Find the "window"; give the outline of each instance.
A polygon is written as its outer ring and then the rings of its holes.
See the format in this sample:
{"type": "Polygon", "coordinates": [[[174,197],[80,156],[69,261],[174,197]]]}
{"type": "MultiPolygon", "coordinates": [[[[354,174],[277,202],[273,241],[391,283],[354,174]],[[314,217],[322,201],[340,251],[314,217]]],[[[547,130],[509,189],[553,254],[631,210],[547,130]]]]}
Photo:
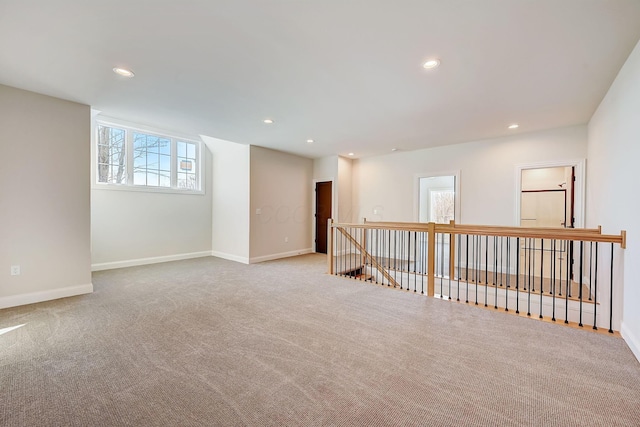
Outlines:
{"type": "Polygon", "coordinates": [[[454,190],[447,189],[437,190],[430,189],[429,193],[430,195],[430,214],[429,219],[433,222],[443,224],[449,223],[449,221],[454,220],[455,195],[454,190]]]}
{"type": "Polygon", "coordinates": [[[98,182],[104,183],[121,184],[126,183],[127,176],[126,171],[125,140],[125,130],[111,127],[99,126],[98,131],[98,182]]]}
{"type": "Polygon", "coordinates": [[[200,143],[125,127],[103,123],[97,123],[97,182],[101,184],[112,184],[145,188],[152,188],[187,191],[200,191],[200,171],[199,164],[200,143]]]}

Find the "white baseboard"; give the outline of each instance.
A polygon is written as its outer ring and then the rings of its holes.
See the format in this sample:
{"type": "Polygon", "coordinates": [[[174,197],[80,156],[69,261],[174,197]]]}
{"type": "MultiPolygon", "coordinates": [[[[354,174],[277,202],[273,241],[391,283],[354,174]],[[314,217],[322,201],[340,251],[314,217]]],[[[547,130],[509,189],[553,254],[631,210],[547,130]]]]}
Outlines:
{"type": "Polygon", "coordinates": [[[102,263],[92,264],[91,269],[93,271],[97,271],[121,268],[136,266],[159,263],[204,257],[213,255],[210,251],[204,251],[200,252],[188,253],[164,256],[137,259],[121,261],[102,263]]]}
{"type": "Polygon", "coordinates": [[[212,256],[224,259],[241,263],[245,264],[249,264],[249,258],[247,257],[243,257],[236,255],[220,252],[216,251],[212,251],[211,254],[212,256]]]}
{"type": "Polygon", "coordinates": [[[636,335],[628,328],[624,322],[623,322],[621,326],[621,330],[620,332],[623,338],[638,361],[640,361],[640,341],[636,335]]]}
{"type": "Polygon", "coordinates": [[[306,254],[313,253],[313,248],[306,248],[308,249],[303,249],[286,252],[275,254],[269,255],[250,258],[249,262],[250,264],[273,260],[306,254]]]}
{"type": "Polygon", "coordinates": [[[91,293],[93,292],[93,283],[88,284],[73,286],[23,294],[16,295],[0,298],[0,309],[36,303],[62,298],[74,296],[91,293]]]}

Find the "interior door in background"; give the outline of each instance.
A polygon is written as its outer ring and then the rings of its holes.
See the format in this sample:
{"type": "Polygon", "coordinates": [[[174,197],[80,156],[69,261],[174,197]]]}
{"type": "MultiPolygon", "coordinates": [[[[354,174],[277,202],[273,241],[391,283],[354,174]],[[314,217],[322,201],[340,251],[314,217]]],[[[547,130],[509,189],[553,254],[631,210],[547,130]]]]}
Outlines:
{"type": "Polygon", "coordinates": [[[315,219],[316,223],[315,228],[315,252],[327,254],[327,229],[328,219],[331,218],[332,212],[332,181],[327,181],[325,182],[317,182],[315,188],[316,205],[315,219]]]}

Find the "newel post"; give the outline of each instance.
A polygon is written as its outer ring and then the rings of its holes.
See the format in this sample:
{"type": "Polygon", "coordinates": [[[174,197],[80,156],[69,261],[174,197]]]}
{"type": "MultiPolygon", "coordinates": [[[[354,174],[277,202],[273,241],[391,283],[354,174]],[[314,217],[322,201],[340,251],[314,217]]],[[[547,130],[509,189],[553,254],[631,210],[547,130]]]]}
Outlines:
{"type": "Polygon", "coordinates": [[[428,226],[428,279],[427,296],[433,297],[435,293],[435,240],[436,242],[435,233],[435,223],[429,221],[428,226]]]}
{"type": "Polygon", "coordinates": [[[334,269],[333,254],[334,250],[333,235],[333,219],[329,217],[328,221],[327,232],[327,255],[328,271],[327,269],[328,274],[333,275],[334,273],[334,269]]]}

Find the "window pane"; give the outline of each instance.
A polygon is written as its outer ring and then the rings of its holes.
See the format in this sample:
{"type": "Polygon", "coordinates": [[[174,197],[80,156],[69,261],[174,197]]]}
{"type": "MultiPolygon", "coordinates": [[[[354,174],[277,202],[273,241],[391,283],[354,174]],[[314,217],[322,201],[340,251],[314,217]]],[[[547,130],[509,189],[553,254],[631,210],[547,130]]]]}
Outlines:
{"type": "Polygon", "coordinates": [[[159,185],[162,187],[169,187],[171,186],[170,179],[170,173],[168,172],[161,172],[160,175],[160,180],[159,185]]]}
{"type": "Polygon", "coordinates": [[[170,149],[170,140],[166,139],[160,139],[159,142],[159,152],[160,154],[169,155],[171,154],[170,149]]]}
{"type": "Polygon", "coordinates": [[[196,149],[195,144],[187,144],[187,157],[192,158],[190,159],[195,159],[196,149]]]}
{"type": "Polygon", "coordinates": [[[159,177],[157,172],[149,171],[148,170],[146,180],[147,178],[147,186],[158,186],[159,184],[159,177]]]}
{"type": "Polygon", "coordinates": [[[134,171],[134,185],[146,185],[146,172],[140,172],[136,171],[135,173],[134,171]]]}
{"type": "Polygon", "coordinates": [[[98,182],[121,184],[126,183],[126,144],[125,131],[122,129],[99,125],[98,128],[98,143],[97,147],[98,167],[98,182]]]}
{"type": "Polygon", "coordinates": [[[186,157],[187,153],[186,143],[178,141],[177,144],[177,156],[180,157],[186,157]]]}
{"type": "Polygon", "coordinates": [[[171,159],[169,155],[160,155],[160,170],[166,171],[170,171],[171,159]]]}

